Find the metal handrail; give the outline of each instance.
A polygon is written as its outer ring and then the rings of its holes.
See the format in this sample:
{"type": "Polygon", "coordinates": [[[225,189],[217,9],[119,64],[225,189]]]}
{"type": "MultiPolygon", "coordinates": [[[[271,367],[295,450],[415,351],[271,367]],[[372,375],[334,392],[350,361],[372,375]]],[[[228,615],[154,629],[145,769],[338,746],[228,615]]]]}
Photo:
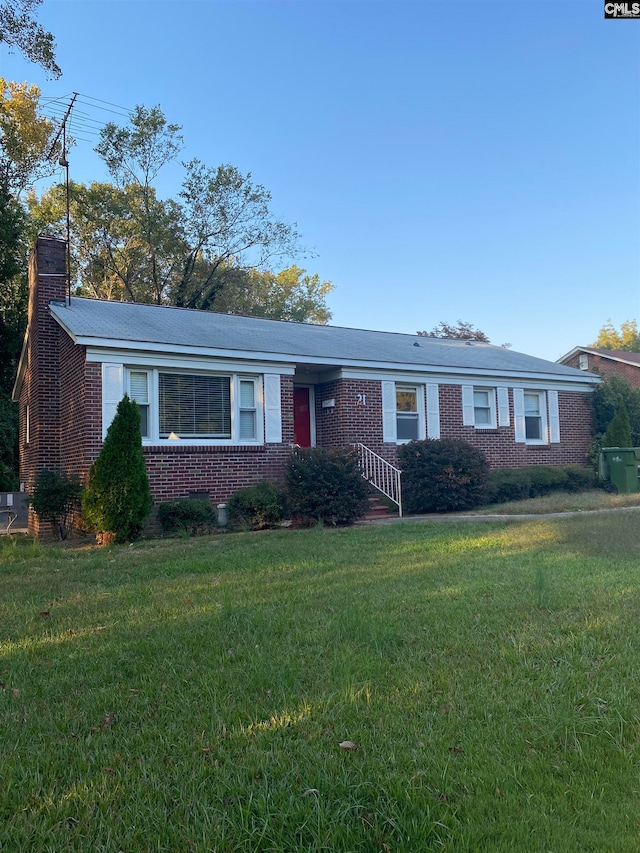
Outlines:
{"type": "Polygon", "coordinates": [[[398,511],[400,518],[402,516],[401,471],[362,443],[354,443],[354,447],[356,451],[362,476],[381,493],[398,506],[398,511]]]}

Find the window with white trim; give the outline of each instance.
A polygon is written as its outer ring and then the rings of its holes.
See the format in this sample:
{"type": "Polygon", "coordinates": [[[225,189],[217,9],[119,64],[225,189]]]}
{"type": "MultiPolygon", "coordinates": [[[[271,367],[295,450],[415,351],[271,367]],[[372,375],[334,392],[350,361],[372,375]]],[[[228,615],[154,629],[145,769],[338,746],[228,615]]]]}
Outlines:
{"type": "Polygon", "coordinates": [[[410,386],[396,385],[396,422],[397,442],[416,440],[420,437],[420,417],[418,403],[418,388],[415,386],[410,386]]]}
{"type": "Polygon", "coordinates": [[[463,425],[474,427],[478,429],[495,429],[499,426],[509,426],[509,404],[507,388],[501,387],[489,387],[462,385],[463,425]]]}
{"type": "Polygon", "coordinates": [[[259,377],[233,374],[214,374],[156,369],[139,369],[132,367],[126,371],[125,388],[131,399],[137,403],[140,410],[142,436],[146,443],[178,440],[193,444],[234,444],[251,444],[263,441],[263,403],[262,384],[259,377]]]}
{"type": "Polygon", "coordinates": [[[525,391],[524,396],[524,408],[525,440],[528,442],[546,442],[546,421],[544,409],[544,395],[540,392],[531,392],[525,391]]]}
{"type": "Polygon", "coordinates": [[[240,390],[239,399],[239,437],[241,441],[252,440],[256,440],[257,436],[257,422],[256,379],[239,379],[240,390]]]}
{"type": "Polygon", "coordinates": [[[513,392],[515,427],[515,441],[530,444],[560,443],[560,424],[558,391],[554,389],[543,391],[518,388],[513,388],[513,392]]]}
{"type": "Polygon", "coordinates": [[[148,371],[139,371],[131,370],[129,373],[129,398],[137,403],[140,414],[140,420],[141,434],[142,438],[150,438],[150,416],[149,393],[149,376],[148,371]]]}

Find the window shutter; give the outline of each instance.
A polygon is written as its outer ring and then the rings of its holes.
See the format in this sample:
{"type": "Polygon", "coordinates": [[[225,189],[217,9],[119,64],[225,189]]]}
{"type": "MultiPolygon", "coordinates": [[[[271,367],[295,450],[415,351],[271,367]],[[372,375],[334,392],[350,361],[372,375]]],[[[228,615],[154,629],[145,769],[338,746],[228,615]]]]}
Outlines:
{"type": "Polygon", "coordinates": [[[550,443],[560,443],[560,438],[559,407],[558,400],[558,391],[551,390],[547,392],[548,402],[549,432],[550,435],[550,443]]]}
{"type": "Polygon", "coordinates": [[[282,443],[282,420],[281,397],[281,383],[279,374],[264,374],[264,381],[265,413],[265,443],[282,443]]]}
{"type": "Polygon", "coordinates": [[[463,385],[462,388],[462,399],[463,421],[463,426],[475,426],[474,405],[474,395],[473,386],[463,385]]]}
{"type": "Polygon", "coordinates": [[[514,388],[513,391],[515,428],[515,442],[524,443],[526,439],[524,405],[524,390],[521,388],[514,388]]]}
{"type": "Polygon", "coordinates": [[[396,400],[395,383],[391,381],[381,381],[382,391],[383,427],[383,441],[389,443],[395,443],[397,439],[396,406],[396,400]]]}
{"type": "Polygon", "coordinates": [[[114,419],[118,405],[124,395],[123,385],[124,375],[123,365],[119,364],[102,363],[102,438],[104,442],[109,427],[114,419]]]}
{"type": "Polygon", "coordinates": [[[427,435],[429,438],[440,439],[440,424],[439,401],[439,386],[436,384],[427,384],[427,435]]]}
{"type": "Polygon", "coordinates": [[[508,388],[504,387],[498,387],[497,391],[498,399],[498,425],[502,427],[511,425],[510,424],[509,401],[508,388]]]}

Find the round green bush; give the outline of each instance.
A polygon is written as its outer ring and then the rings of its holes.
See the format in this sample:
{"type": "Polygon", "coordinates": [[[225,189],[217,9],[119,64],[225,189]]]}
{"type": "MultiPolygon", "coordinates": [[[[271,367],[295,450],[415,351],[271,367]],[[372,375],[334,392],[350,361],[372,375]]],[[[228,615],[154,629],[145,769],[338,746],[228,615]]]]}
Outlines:
{"type": "Polygon", "coordinates": [[[196,498],[182,498],[161,503],[158,508],[158,520],[165,534],[184,534],[195,535],[208,532],[212,529],[214,521],[213,507],[208,500],[196,498]]]}
{"type": "Polygon", "coordinates": [[[285,516],[286,506],[286,496],[284,490],[275,483],[265,480],[253,486],[245,487],[235,492],[229,499],[227,503],[230,521],[233,526],[249,528],[256,530],[274,527],[282,522],[285,516]]]}
{"type": "Polygon", "coordinates": [[[403,507],[408,514],[455,511],[473,508],[486,500],[489,471],[489,465],[483,453],[466,442],[454,439],[427,439],[422,441],[413,441],[400,447],[398,451],[399,464],[402,470],[403,507]]]}
{"type": "Polygon", "coordinates": [[[311,519],[320,523],[337,526],[350,524],[365,514],[368,504],[369,488],[360,471],[355,453],[349,450],[328,451],[321,448],[296,448],[292,453],[286,469],[286,484],[291,514],[296,524],[305,519],[311,519]]]}

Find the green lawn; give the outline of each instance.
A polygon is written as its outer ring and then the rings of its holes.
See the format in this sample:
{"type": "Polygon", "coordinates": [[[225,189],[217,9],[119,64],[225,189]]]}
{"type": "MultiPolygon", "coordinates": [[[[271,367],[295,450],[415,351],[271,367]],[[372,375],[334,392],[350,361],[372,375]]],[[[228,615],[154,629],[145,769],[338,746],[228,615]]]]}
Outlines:
{"type": "Polygon", "coordinates": [[[533,521],[400,524],[352,529],[284,531],[136,544],[130,547],[66,549],[0,541],[0,852],[75,851],[141,853],[156,851],[453,851],[638,851],[640,847],[640,542],[637,511],[533,521]]]}

